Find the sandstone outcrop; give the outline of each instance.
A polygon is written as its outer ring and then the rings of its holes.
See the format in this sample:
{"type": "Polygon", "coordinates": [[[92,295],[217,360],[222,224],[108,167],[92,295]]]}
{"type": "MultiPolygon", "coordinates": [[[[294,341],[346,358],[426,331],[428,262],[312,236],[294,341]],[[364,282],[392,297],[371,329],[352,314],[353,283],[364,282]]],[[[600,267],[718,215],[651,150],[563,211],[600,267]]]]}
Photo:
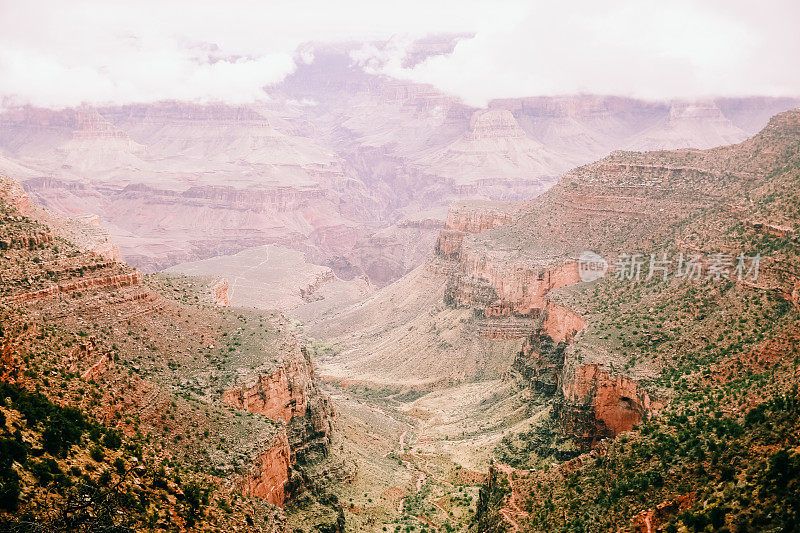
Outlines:
{"type": "Polygon", "coordinates": [[[572,438],[583,449],[592,448],[603,439],[631,430],[643,420],[649,417],[660,405],[651,401],[649,393],[635,381],[625,376],[613,373],[600,364],[584,364],[576,360],[570,346],[574,338],[584,326],[584,319],[566,307],[549,302],[542,316],[539,329],[526,339],[513,364],[513,368],[535,391],[555,397],[555,406],[553,415],[566,435],[572,438]]]}
{"type": "Polygon", "coordinates": [[[549,291],[575,283],[580,280],[577,262],[570,262],[557,266],[544,265],[534,266],[497,261],[490,257],[472,250],[464,250],[460,263],[460,271],[453,288],[453,298],[458,305],[483,308],[486,316],[509,315],[529,315],[546,307],[547,303],[545,296],[549,291]]]}
{"type": "Polygon", "coordinates": [[[549,291],[580,281],[577,262],[567,262],[563,264],[533,264],[510,261],[501,257],[494,257],[482,250],[463,245],[468,235],[483,233],[511,222],[521,205],[514,203],[488,202],[471,202],[453,206],[448,213],[445,226],[441,231],[435,250],[437,257],[454,263],[455,275],[449,280],[448,298],[458,306],[482,308],[484,316],[527,315],[537,314],[548,305],[544,297],[549,291]]]}
{"type": "Polygon", "coordinates": [[[546,313],[542,326],[543,332],[548,335],[556,342],[561,342],[570,343],[576,334],[584,328],[584,318],[567,307],[549,301],[545,309],[546,313]]]}
{"type": "Polygon", "coordinates": [[[230,306],[230,301],[228,292],[229,286],[227,279],[223,278],[219,278],[213,282],[210,289],[212,301],[218,305],[223,306],[230,306]]]}
{"type": "Polygon", "coordinates": [[[22,186],[15,180],[0,176],[0,199],[9,204],[11,208],[15,210],[22,216],[28,216],[32,209],[32,205],[28,196],[22,186]]]}
{"type": "Polygon", "coordinates": [[[566,345],[562,343],[554,343],[551,338],[540,332],[531,335],[526,338],[520,351],[514,361],[512,367],[534,391],[547,395],[554,395],[558,389],[558,385],[563,371],[566,345]]]}
{"type": "Polygon", "coordinates": [[[557,395],[556,415],[563,430],[583,446],[591,447],[604,438],[630,430],[652,412],[650,396],[636,382],[623,376],[613,375],[599,364],[582,365],[572,359],[569,345],[584,326],[584,318],[567,307],[551,301],[547,296],[550,291],[581,282],[577,262],[570,260],[538,263],[509,260],[502,256],[495,256],[480,247],[464,245],[464,239],[471,234],[479,234],[513,221],[513,211],[499,209],[497,205],[473,205],[456,206],[449,214],[436,249],[438,258],[456,265],[451,271],[446,296],[455,307],[470,307],[483,318],[478,327],[482,337],[499,339],[526,338],[512,366],[534,390],[549,395],[557,395]]]}
{"type": "Polygon", "coordinates": [[[561,378],[561,392],[563,397],[555,403],[555,416],[560,422],[565,433],[587,448],[593,446],[603,438],[612,437],[632,429],[640,422],[652,415],[653,407],[649,394],[636,382],[622,375],[615,375],[596,364],[580,364],[573,370],[567,370],[561,378]]]}
{"type": "Polygon", "coordinates": [[[264,499],[276,506],[283,507],[287,499],[286,488],[291,476],[291,452],[285,429],[281,428],[273,440],[268,444],[267,449],[256,458],[249,472],[239,479],[237,487],[243,494],[264,499]]]}
{"type": "Polygon", "coordinates": [[[440,231],[435,250],[437,256],[447,259],[455,260],[459,258],[463,241],[466,235],[476,233],[481,233],[511,221],[518,204],[503,202],[477,202],[473,201],[452,205],[448,211],[444,227],[440,231]]]}
{"type": "Polygon", "coordinates": [[[496,109],[483,112],[476,112],[471,119],[470,124],[470,132],[466,134],[466,138],[470,140],[492,139],[505,138],[521,138],[526,136],[525,132],[519,125],[511,112],[507,110],[496,109]]]}
{"type": "MultiPolygon", "coordinates": [[[[92,214],[86,214],[84,215],[77,215],[66,220],[74,220],[74,224],[63,224],[72,241],[76,244],[95,253],[106,260],[114,262],[122,262],[122,256],[118,246],[111,237],[109,232],[103,227],[99,216],[92,214]]],[[[52,225],[53,221],[47,221],[52,225]]]]}
{"type": "Polygon", "coordinates": [[[6,250],[14,248],[25,248],[32,249],[47,243],[52,242],[53,238],[49,233],[33,233],[35,234],[13,235],[0,239],[0,250],[6,250]]]}
{"type": "Polygon", "coordinates": [[[90,289],[97,290],[97,289],[118,288],[134,286],[140,284],[142,279],[142,274],[138,271],[134,271],[129,273],[106,276],[101,276],[84,279],[80,279],[50,286],[36,291],[26,292],[7,297],[7,301],[16,303],[27,302],[44,298],[55,295],[90,289]]]}
{"type": "Polygon", "coordinates": [[[729,119],[725,117],[720,108],[712,101],[699,102],[676,101],[671,103],[668,116],[659,123],[641,133],[636,140],[629,145],[629,149],[645,151],[649,150],[687,148],[687,147],[703,149],[740,142],[747,138],[747,134],[732,123],[729,119]]]}
{"type": "Polygon", "coordinates": [[[305,361],[290,360],[284,363],[271,373],[260,373],[253,379],[225,392],[223,398],[224,402],[232,407],[264,415],[275,420],[281,420],[288,423],[296,416],[305,416],[308,399],[312,387],[310,369],[305,361]]]}
{"type": "Polygon", "coordinates": [[[441,231],[435,251],[438,258],[451,263],[446,299],[454,305],[479,309],[485,318],[505,316],[538,316],[547,304],[543,296],[549,291],[578,281],[577,262],[550,269],[547,265],[531,266],[496,259],[480,251],[476,252],[463,244],[468,235],[479,234],[503,225],[512,220],[520,205],[512,203],[484,202],[472,202],[453,206],[448,214],[445,226],[441,231]]]}
{"type": "Polygon", "coordinates": [[[284,361],[275,369],[259,373],[253,378],[223,393],[223,401],[229,406],[264,415],[282,423],[279,432],[279,437],[272,443],[267,451],[259,455],[249,474],[244,477],[244,491],[249,495],[266,498],[277,505],[282,505],[292,489],[299,490],[298,483],[293,481],[293,466],[318,461],[328,455],[333,429],[334,412],[329,397],[320,391],[316,383],[312,364],[306,349],[295,345],[292,350],[297,352],[295,357],[284,361]]]}
{"type": "Polygon", "coordinates": [[[85,342],[79,343],[73,353],[74,364],[73,369],[77,369],[79,365],[85,364],[86,360],[90,360],[97,356],[98,351],[100,351],[97,361],[81,373],[81,377],[86,380],[94,379],[104,373],[113,362],[113,357],[112,352],[105,350],[98,350],[96,339],[91,337],[85,342]]]}

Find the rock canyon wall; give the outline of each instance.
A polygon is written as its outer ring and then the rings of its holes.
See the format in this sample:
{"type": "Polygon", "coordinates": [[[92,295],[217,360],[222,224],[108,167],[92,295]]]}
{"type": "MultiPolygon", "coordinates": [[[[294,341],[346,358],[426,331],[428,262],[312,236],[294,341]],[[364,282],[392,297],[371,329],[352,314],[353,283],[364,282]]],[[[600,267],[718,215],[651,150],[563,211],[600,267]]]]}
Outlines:
{"type": "Polygon", "coordinates": [[[226,405],[266,416],[281,423],[278,436],[270,445],[267,451],[259,455],[250,472],[243,477],[242,486],[244,493],[253,496],[266,498],[277,505],[281,505],[290,495],[290,482],[293,478],[293,468],[297,465],[317,461],[327,456],[332,438],[334,411],[329,397],[319,389],[315,380],[313,367],[306,349],[296,344],[288,351],[294,352],[294,357],[284,361],[276,368],[259,372],[244,382],[223,392],[223,400],[226,405]]]}
{"type": "Polygon", "coordinates": [[[137,421],[159,435],[181,435],[170,441],[169,451],[185,443],[197,464],[203,463],[231,477],[227,486],[282,507],[292,494],[303,489],[300,469],[307,464],[323,464],[328,455],[332,436],[334,411],[330,399],[318,387],[310,357],[291,332],[287,320],[276,314],[257,315],[261,327],[248,330],[257,343],[244,349],[240,342],[226,344],[226,340],[242,334],[245,310],[228,311],[228,282],[223,278],[144,276],[137,270],[67,241],[69,226],[48,224],[63,219],[27,202],[19,187],[3,178],[0,199],[0,226],[9,238],[0,260],[0,317],[3,321],[0,359],[9,364],[3,368],[4,379],[24,379],[19,369],[27,347],[5,333],[17,318],[41,316],[47,327],[31,326],[29,334],[38,331],[40,340],[57,331],[67,333],[54,344],[53,354],[71,347],[57,363],[64,365],[64,370],[98,386],[92,390],[106,399],[98,404],[106,420],[120,420],[112,413],[136,413],[137,421]],[[243,433],[233,429],[239,422],[228,407],[245,410],[264,416],[250,418],[243,433]],[[204,407],[183,405],[185,395],[203,399],[204,407]],[[245,364],[258,368],[237,383],[245,364]],[[230,386],[221,395],[212,383],[226,383],[230,386]],[[28,209],[26,217],[17,210],[20,206],[28,209]],[[225,418],[223,430],[214,426],[225,418]],[[199,367],[197,353],[205,354],[199,367]],[[203,366],[216,358],[213,368],[203,366]],[[238,363],[222,363],[239,357],[238,363]]]}
{"type": "MultiPolygon", "coordinates": [[[[385,286],[423,263],[436,229],[403,227],[404,220],[419,218],[433,209],[439,222],[447,205],[465,199],[524,201],[543,193],[565,171],[622,147],[643,146],[662,149],[683,146],[703,147],[733,141],[755,132],[771,113],[797,105],[792,99],[733,99],[699,102],[645,102],[627,98],[588,95],[497,100],[479,111],[432,87],[366,73],[353,63],[346,46],[328,50],[316,49],[314,62],[302,65],[279,86],[268,105],[200,105],[172,102],[96,108],[87,106],[57,111],[26,107],[10,108],[0,115],[0,171],[13,168],[34,200],[64,215],[96,216],[112,237],[94,249],[105,257],[124,260],[147,273],[190,261],[234,253],[256,245],[279,244],[306,253],[312,263],[330,267],[342,280],[367,275],[374,285],[385,286]]],[[[458,235],[441,235],[442,251],[457,246],[458,235]]]]}
{"type": "Polygon", "coordinates": [[[436,247],[436,254],[439,260],[450,264],[448,286],[445,297],[452,306],[471,308],[482,320],[480,334],[488,338],[526,338],[512,366],[534,391],[554,397],[556,406],[554,415],[565,434],[570,436],[582,447],[591,447],[603,438],[628,431],[653,412],[653,406],[648,393],[634,381],[622,375],[614,374],[599,364],[582,364],[570,346],[585,324],[584,318],[566,306],[551,301],[547,296],[551,291],[581,282],[577,262],[569,259],[539,263],[492,254],[484,247],[474,246],[467,240],[470,234],[481,234],[510,222],[519,206],[490,204],[463,204],[455,207],[450,211],[436,247]]]}

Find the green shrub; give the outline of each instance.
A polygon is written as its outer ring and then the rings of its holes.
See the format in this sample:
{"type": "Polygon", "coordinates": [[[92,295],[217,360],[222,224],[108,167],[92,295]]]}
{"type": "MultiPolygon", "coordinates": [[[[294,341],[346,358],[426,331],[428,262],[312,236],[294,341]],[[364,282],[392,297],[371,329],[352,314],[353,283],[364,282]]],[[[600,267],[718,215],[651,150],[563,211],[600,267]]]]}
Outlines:
{"type": "Polygon", "coordinates": [[[18,479],[13,480],[7,480],[0,485],[0,509],[2,509],[10,512],[14,512],[18,509],[19,497],[21,491],[18,479]]]}
{"type": "Polygon", "coordinates": [[[90,451],[90,457],[96,462],[103,462],[105,458],[105,454],[102,448],[98,446],[94,446],[90,451]]]}
{"type": "Polygon", "coordinates": [[[119,449],[122,444],[122,439],[118,432],[114,431],[109,431],[103,436],[102,442],[103,446],[109,449],[115,450],[119,449]]]}

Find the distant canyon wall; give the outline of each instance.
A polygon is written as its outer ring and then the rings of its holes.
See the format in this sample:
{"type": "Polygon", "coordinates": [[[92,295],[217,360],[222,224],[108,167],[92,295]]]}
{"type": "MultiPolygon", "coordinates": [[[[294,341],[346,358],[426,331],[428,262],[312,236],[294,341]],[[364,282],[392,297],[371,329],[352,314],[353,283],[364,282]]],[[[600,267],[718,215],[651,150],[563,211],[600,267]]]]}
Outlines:
{"type": "MultiPolygon", "coordinates": [[[[420,226],[413,230],[404,222],[467,197],[520,202],[541,194],[566,170],[618,149],[705,147],[733,142],[756,132],[773,113],[799,105],[798,100],[769,98],[711,99],[700,101],[646,102],[624,97],[583,95],[492,100],[488,109],[474,109],[430,86],[370,75],[350,65],[350,56],[340,50],[318,51],[314,63],[301,66],[281,84],[280,95],[268,106],[199,105],[174,101],[98,108],[83,106],[59,111],[26,107],[6,109],[0,116],[0,171],[16,174],[35,200],[65,215],[96,215],[114,238],[92,249],[108,258],[123,259],[145,272],[271,243],[304,251],[313,263],[330,266],[343,280],[366,274],[376,286],[385,286],[424,262],[435,229],[420,226]]],[[[458,233],[440,238],[441,250],[449,254],[458,247],[458,233]]]]}

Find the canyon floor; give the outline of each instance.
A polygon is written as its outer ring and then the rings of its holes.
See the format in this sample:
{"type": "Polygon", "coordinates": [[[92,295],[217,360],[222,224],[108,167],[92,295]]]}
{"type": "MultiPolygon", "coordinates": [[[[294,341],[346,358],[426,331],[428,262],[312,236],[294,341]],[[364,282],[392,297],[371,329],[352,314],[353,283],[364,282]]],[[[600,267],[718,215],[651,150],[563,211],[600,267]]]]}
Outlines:
{"type": "Polygon", "coordinates": [[[507,433],[528,430],[530,422],[523,413],[528,410],[511,385],[490,381],[483,383],[471,383],[443,391],[426,394],[416,399],[364,389],[326,387],[337,406],[339,437],[343,453],[359,465],[354,483],[341,487],[340,498],[345,504],[350,531],[381,531],[384,526],[392,530],[397,526],[463,531],[468,529],[473,519],[478,499],[478,492],[488,470],[494,448],[507,433]]]}

